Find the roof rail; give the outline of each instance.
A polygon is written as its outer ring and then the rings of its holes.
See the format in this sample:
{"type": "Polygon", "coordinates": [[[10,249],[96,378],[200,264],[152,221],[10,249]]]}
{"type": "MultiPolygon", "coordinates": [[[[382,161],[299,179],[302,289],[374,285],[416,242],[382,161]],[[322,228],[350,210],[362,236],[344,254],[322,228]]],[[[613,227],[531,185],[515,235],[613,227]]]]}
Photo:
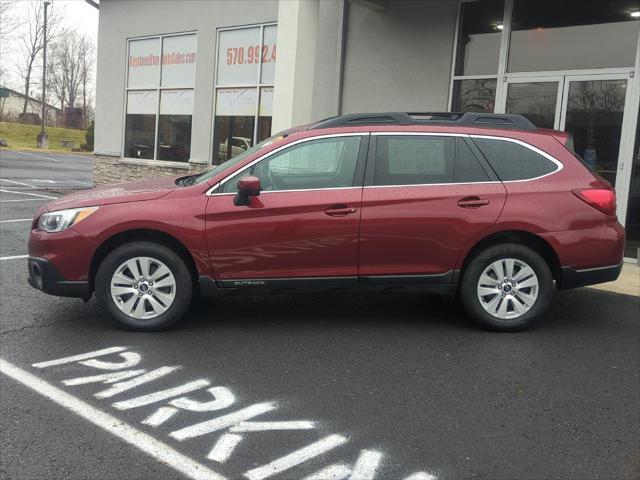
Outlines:
{"type": "Polygon", "coordinates": [[[311,126],[310,129],[320,129],[345,126],[380,125],[432,125],[465,126],[491,128],[504,128],[524,130],[538,130],[535,125],[522,115],[472,112],[463,113],[451,112],[384,112],[380,113],[358,113],[332,117],[320,121],[311,126]]]}

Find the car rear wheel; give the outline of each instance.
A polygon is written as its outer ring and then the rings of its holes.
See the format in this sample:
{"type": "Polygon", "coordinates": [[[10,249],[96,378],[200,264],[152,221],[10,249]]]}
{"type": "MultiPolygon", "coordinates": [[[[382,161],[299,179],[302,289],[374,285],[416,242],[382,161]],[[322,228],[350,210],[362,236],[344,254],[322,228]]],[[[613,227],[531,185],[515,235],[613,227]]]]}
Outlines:
{"type": "Polygon", "coordinates": [[[543,258],[535,251],[523,245],[510,243],[497,245],[488,248],[473,258],[464,273],[461,289],[461,299],[466,311],[477,323],[486,328],[498,331],[515,331],[524,329],[539,321],[549,305],[553,294],[553,278],[549,267],[543,258]]]}
{"type": "Polygon", "coordinates": [[[126,329],[144,331],[152,331],[165,329],[175,324],[185,313],[190,305],[193,289],[193,283],[188,267],[180,256],[170,249],[157,243],[140,241],[129,243],[121,246],[109,253],[98,269],[95,282],[97,299],[107,308],[112,320],[119,326],[126,329]]]}

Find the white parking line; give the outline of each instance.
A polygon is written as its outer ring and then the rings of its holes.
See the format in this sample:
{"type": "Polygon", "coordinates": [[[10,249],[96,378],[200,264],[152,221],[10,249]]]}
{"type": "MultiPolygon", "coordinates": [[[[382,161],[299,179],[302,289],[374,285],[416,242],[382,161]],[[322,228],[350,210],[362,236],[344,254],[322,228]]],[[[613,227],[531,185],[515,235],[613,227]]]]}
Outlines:
{"type": "Polygon", "coordinates": [[[2,223],[6,223],[25,222],[30,222],[34,219],[26,218],[24,219],[20,219],[4,220],[0,220],[0,224],[2,223]]]}
{"type": "Polygon", "coordinates": [[[19,259],[28,257],[28,255],[19,255],[15,256],[10,256],[0,257],[0,261],[9,260],[19,259]]]}
{"type": "Polygon", "coordinates": [[[38,154],[34,154],[20,151],[22,152],[13,151],[13,153],[17,153],[23,155],[32,156],[30,157],[40,158],[58,163],[64,163],[60,160],[56,159],[42,155],[38,154]]]}
{"type": "Polygon", "coordinates": [[[0,372],[33,390],[37,393],[101,428],[140,450],[161,463],[167,465],[188,478],[200,480],[227,480],[223,476],[215,472],[204,465],[180,453],[164,443],[104,412],[94,407],[74,396],[52,385],[4,360],[0,359],[0,372]]]}
{"type": "Polygon", "coordinates": [[[11,183],[19,185],[26,186],[32,188],[36,188],[35,186],[22,182],[18,182],[18,181],[1,178],[0,177],[0,181],[11,183]]]}
{"type": "MultiPolygon", "coordinates": [[[[85,186],[93,186],[93,184],[92,182],[73,180],[70,179],[65,181],[68,182],[77,184],[85,186]]],[[[63,180],[62,182],[64,182],[63,180]]]]}
{"type": "Polygon", "coordinates": [[[57,197],[50,196],[38,194],[25,192],[20,192],[9,190],[0,189],[0,192],[13,194],[18,195],[25,195],[37,197],[42,198],[55,199],[59,198],[57,197]]]}

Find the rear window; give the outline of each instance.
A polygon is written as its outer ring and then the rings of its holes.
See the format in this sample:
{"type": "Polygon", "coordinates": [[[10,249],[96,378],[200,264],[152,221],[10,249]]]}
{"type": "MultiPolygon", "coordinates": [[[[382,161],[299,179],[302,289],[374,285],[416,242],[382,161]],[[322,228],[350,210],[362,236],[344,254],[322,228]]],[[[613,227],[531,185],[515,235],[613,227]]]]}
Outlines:
{"type": "Polygon", "coordinates": [[[380,135],[376,141],[376,157],[374,175],[374,185],[403,185],[484,182],[490,179],[470,148],[463,139],[450,136],[423,135],[403,136],[396,136],[380,135]]]}
{"type": "Polygon", "coordinates": [[[524,180],[536,178],[556,171],[558,168],[556,164],[544,156],[521,144],[506,140],[474,137],[473,140],[502,181],[524,180]]]}

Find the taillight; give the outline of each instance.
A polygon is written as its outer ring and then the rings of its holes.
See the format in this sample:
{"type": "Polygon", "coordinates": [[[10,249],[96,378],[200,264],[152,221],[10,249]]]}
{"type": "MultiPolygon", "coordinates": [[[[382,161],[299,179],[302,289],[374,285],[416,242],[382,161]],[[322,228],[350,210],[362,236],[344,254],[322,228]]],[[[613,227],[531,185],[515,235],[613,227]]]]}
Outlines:
{"type": "Polygon", "coordinates": [[[616,215],[616,198],[615,191],[611,189],[579,189],[572,192],[579,198],[594,208],[608,215],[616,215]]]}

